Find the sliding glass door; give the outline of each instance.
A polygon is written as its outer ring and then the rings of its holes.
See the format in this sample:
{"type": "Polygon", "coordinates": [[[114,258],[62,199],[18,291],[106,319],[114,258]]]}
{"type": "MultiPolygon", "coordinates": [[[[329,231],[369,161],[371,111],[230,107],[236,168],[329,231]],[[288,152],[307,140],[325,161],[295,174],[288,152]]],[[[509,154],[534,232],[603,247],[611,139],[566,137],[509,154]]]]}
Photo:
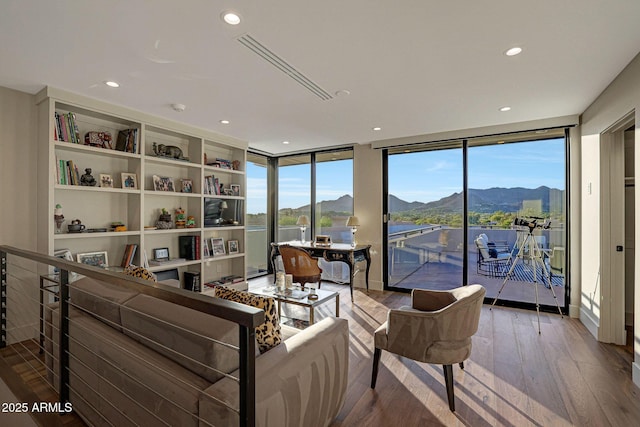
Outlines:
{"type": "Polygon", "coordinates": [[[483,284],[487,290],[487,298],[499,297],[500,301],[527,305],[536,303],[536,290],[539,305],[553,309],[565,307],[567,291],[567,162],[565,129],[550,130],[470,139],[463,141],[427,143],[409,148],[388,149],[386,157],[387,203],[388,220],[386,230],[386,289],[403,290],[418,288],[448,289],[472,283],[483,284]]]}
{"type": "Polygon", "coordinates": [[[566,168],[565,139],[560,132],[559,137],[539,140],[523,140],[522,135],[509,138],[481,138],[469,140],[468,151],[468,283],[479,283],[487,288],[487,298],[495,298],[500,290],[500,300],[522,303],[536,303],[536,286],[538,286],[538,303],[555,308],[554,293],[561,308],[565,306],[566,250],[566,168]]]}
{"type": "Polygon", "coordinates": [[[430,145],[417,150],[404,149],[390,152],[387,158],[388,191],[387,210],[390,214],[387,226],[387,268],[389,289],[412,289],[416,288],[439,289],[450,289],[460,286],[463,281],[463,157],[462,142],[430,145]]]}

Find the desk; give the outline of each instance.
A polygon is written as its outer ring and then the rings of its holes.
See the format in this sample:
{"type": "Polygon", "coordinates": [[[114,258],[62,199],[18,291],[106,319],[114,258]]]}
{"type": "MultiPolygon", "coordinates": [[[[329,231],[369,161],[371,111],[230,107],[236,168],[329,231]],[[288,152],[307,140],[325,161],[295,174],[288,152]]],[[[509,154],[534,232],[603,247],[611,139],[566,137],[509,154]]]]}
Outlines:
{"type": "Polygon", "coordinates": [[[275,261],[276,257],[280,255],[278,249],[279,245],[290,245],[304,250],[311,256],[315,258],[322,258],[329,262],[338,261],[346,263],[349,269],[349,283],[352,303],[353,301],[353,279],[355,275],[355,265],[357,262],[366,261],[366,274],[365,281],[367,293],[369,288],[368,280],[371,263],[370,249],[372,245],[357,245],[353,247],[349,244],[333,243],[329,245],[317,245],[312,242],[303,243],[299,241],[292,241],[288,242],[271,243],[271,262],[274,273],[274,284],[276,268],[275,261]]]}

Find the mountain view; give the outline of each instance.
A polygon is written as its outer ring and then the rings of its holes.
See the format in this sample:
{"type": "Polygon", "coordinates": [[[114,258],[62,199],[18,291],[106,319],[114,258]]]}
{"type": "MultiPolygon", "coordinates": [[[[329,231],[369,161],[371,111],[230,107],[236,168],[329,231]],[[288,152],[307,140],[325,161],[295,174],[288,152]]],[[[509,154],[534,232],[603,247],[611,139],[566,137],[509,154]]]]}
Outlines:
{"type": "MultiPolygon", "coordinates": [[[[510,225],[517,214],[524,215],[550,217],[554,215],[554,211],[562,212],[564,207],[564,190],[541,186],[533,189],[519,187],[507,188],[469,189],[469,223],[474,224],[492,224],[500,226],[510,225]]],[[[435,201],[425,203],[416,201],[408,202],[393,195],[389,195],[389,209],[392,214],[392,222],[423,224],[444,224],[452,226],[461,226],[463,205],[462,193],[454,193],[435,201]]],[[[353,210],[353,198],[349,195],[343,195],[339,199],[319,202],[317,211],[322,213],[322,217],[347,217],[353,210]]],[[[296,208],[283,208],[279,211],[280,225],[294,225],[299,215],[310,213],[310,204],[296,208]]],[[[249,220],[250,224],[260,216],[265,214],[250,215],[249,220]]]]}

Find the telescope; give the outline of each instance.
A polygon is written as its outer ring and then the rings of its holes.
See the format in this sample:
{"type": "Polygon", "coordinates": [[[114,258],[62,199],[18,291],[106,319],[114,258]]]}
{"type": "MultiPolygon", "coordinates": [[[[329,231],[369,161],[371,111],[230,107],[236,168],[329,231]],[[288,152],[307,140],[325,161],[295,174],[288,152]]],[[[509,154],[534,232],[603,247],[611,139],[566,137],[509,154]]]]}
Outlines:
{"type": "Polygon", "coordinates": [[[538,223],[538,220],[544,219],[540,217],[530,217],[530,219],[522,218],[518,218],[516,217],[514,221],[514,225],[528,227],[531,233],[535,228],[549,229],[551,225],[551,221],[546,220],[541,224],[538,223]]]}

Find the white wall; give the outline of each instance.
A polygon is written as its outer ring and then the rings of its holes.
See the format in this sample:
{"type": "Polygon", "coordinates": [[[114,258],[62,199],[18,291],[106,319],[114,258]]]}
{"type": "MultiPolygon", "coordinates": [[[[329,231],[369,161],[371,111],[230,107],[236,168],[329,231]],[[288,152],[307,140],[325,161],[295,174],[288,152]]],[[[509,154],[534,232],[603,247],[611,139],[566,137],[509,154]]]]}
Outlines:
{"type": "MultiPolygon", "coordinates": [[[[358,217],[361,225],[356,234],[358,243],[372,245],[371,252],[372,262],[369,280],[370,289],[383,290],[382,269],[382,180],[382,150],[374,150],[368,145],[356,145],[354,149],[354,196],[354,215],[358,217]]],[[[357,275],[353,286],[365,287],[364,280],[365,276],[364,273],[357,275]]]]}
{"type": "MultiPolygon", "coordinates": [[[[600,223],[601,195],[600,157],[602,138],[601,134],[629,113],[635,110],[636,140],[638,139],[640,120],[640,54],[616,78],[582,115],[581,137],[582,147],[582,176],[581,183],[583,192],[582,209],[590,215],[583,215],[582,234],[582,266],[581,270],[582,282],[582,302],[581,319],[597,338],[600,334],[600,328],[605,328],[609,325],[602,325],[600,304],[609,304],[611,301],[601,299],[602,284],[597,280],[601,265],[600,252],[600,235],[602,228],[600,223]],[[590,184],[592,189],[591,195],[587,190],[590,184]]],[[[635,384],[640,385],[640,295],[638,281],[636,278],[635,288],[634,315],[635,333],[633,377],[635,384]]],[[[639,176],[640,164],[640,150],[635,150],[635,176],[639,176]]],[[[635,263],[635,277],[640,278],[640,261],[636,252],[635,263]]],[[[640,200],[636,186],[635,211],[640,212],[640,200]]],[[[637,230],[640,216],[636,215],[635,225],[637,230]]],[[[637,246],[640,236],[636,235],[635,246],[637,246]]]]}
{"type": "MultiPolygon", "coordinates": [[[[37,121],[34,97],[28,94],[0,87],[0,198],[2,205],[0,209],[0,244],[13,246],[30,250],[36,250],[37,231],[35,226],[37,209],[36,196],[37,175],[36,158],[36,125],[37,121]]],[[[34,336],[34,325],[37,325],[38,314],[38,300],[36,266],[32,264],[10,256],[8,270],[10,285],[7,296],[8,320],[7,336],[9,342],[21,340],[26,336],[34,336]]]]}

